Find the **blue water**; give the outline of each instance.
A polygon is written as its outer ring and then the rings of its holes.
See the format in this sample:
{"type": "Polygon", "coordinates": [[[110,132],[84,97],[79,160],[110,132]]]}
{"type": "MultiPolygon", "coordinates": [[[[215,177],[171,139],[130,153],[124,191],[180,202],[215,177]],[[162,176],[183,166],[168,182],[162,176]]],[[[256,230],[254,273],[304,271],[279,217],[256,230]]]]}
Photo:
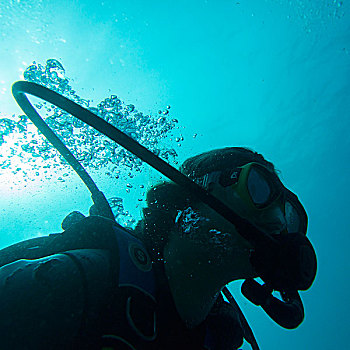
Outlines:
{"type": "MultiPolygon", "coordinates": [[[[23,78],[23,73],[34,61],[44,66],[48,59],[56,59],[64,66],[66,76],[77,95],[95,105],[112,95],[117,95],[125,105],[132,104],[145,115],[157,116],[169,108],[168,118],[180,121],[173,137],[163,139],[166,146],[176,149],[178,163],[195,153],[226,146],[247,146],[261,153],[276,165],[286,186],[297,193],[309,216],[309,237],[316,249],[319,265],[318,275],[311,290],[301,293],[306,312],[304,323],[297,330],[287,331],[274,324],[264,313],[239,296],[239,283],[231,286],[258,339],[261,349],[337,349],[346,348],[349,325],[348,277],[349,273],[348,250],[349,171],[350,63],[350,7],[348,1],[326,0],[266,0],[244,1],[210,0],[144,2],[140,0],[108,1],[1,1],[0,9],[0,117],[18,122],[21,112],[11,96],[11,83],[23,78]],[[181,143],[175,141],[176,136],[185,138],[181,143]]],[[[59,231],[61,221],[68,212],[78,209],[86,215],[92,202],[87,191],[76,176],[58,163],[57,167],[45,168],[45,161],[34,160],[31,154],[21,155],[15,142],[25,142],[18,131],[13,139],[2,145],[0,163],[9,162],[0,169],[1,247],[28,238],[59,231]]],[[[130,177],[124,168],[119,179],[113,179],[104,172],[92,169],[92,176],[108,197],[123,197],[125,208],[136,218],[142,205],[143,190],[138,186],[159,180],[159,173],[146,168],[130,177]]]]}

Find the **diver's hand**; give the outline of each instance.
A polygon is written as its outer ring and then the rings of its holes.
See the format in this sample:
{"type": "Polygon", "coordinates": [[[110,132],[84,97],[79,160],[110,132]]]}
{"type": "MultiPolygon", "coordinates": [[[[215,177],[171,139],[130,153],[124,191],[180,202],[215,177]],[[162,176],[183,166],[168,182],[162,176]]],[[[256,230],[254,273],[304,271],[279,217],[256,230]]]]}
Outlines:
{"type": "Polygon", "coordinates": [[[271,296],[271,294],[272,290],[266,285],[262,285],[253,279],[248,279],[243,282],[243,283],[241,287],[242,294],[250,301],[254,304],[258,306],[264,305],[271,296]]]}

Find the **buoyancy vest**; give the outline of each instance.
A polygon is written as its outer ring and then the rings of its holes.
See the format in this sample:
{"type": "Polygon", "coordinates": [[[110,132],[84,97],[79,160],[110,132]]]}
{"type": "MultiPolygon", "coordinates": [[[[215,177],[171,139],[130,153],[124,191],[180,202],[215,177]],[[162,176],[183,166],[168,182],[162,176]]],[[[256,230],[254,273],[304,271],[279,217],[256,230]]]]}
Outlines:
{"type": "Polygon", "coordinates": [[[111,303],[111,318],[107,321],[108,332],[102,336],[102,348],[116,350],[123,349],[134,350],[142,349],[163,350],[182,349],[201,350],[205,349],[212,350],[231,350],[240,346],[243,339],[243,334],[237,318],[232,319],[232,312],[217,312],[224,308],[231,309],[230,305],[221,299],[217,301],[214,311],[199,325],[189,330],[177,312],[170,290],[162,263],[152,263],[150,258],[142,242],[123,229],[115,227],[116,237],[118,242],[120,263],[118,274],[118,286],[115,290],[115,303],[111,303]]]}
{"type": "MultiPolygon", "coordinates": [[[[37,238],[15,244],[0,251],[0,266],[10,263],[19,259],[35,259],[62,252],[80,249],[105,249],[111,252],[110,276],[113,294],[105,309],[101,314],[102,319],[99,323],[99,329],[82,329],[81,334],[74,342],[74,349],[133,350],[195,349],[223,350],[235,348],[241,346],[242,331],[232,314],[228,317],[219,313],[212,312],[203,323],[192,329],[188,329],[178,314],[170,291],[162,263],[153,264],[142,242],[128,231],[110,220],[98,216],[86,218],[63,233],[37,238]]],[[[228,307],[222,298],[218,298],[215,308],[228,307]]]]}

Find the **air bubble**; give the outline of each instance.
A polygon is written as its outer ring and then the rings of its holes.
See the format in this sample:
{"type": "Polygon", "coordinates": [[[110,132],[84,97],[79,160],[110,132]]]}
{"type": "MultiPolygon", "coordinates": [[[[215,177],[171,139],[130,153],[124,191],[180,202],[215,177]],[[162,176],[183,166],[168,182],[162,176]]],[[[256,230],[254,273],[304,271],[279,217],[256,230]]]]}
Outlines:
{"type": "Polygon", "coordinates": [[[129,113],[133,112],[135,110],[135,106],[131,104],[126,106],[126,111],[129,113]]]}

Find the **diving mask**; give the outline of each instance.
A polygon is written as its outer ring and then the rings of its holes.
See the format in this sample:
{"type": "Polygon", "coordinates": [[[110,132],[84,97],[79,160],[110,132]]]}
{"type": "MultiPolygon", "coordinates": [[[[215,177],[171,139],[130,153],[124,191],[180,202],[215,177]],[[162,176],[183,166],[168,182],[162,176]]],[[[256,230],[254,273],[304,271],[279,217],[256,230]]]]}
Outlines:
{"type": "Polygon", "coordinates": [[[310,287],[315,277],[317,264],[315,252],[310,242],[306,237],[307,223],[307,215],[296,195],[284,187],[277,175],[259,163],[252,162],[243,166],[223,171],[215,171],[194,180],[201,186],[221,199],[230,207],[238,197],[244,205],[247,220],[254,221],[254,217],[259,216],[271,208],[279,208],[285,219],[285,225],[275,239],[278,245],[274,247],[264,244],[255,247],[251,257],[251,261],[257,272],[262,279],[269,282],[275,290],[305,290],[310,287]]]}
{"type": "Polygon", "coordinates": [[[295,194],[288,190],[282,183],[276,174],[272,172],[264,166],[254,161],[243,166],[223,171],[215,171],[194,180],[196,182],[210,192],[213,188],[214,184],[220,184],[225,190],[225,196],[224,200],[229,206],[233,196],[240,198],[244,204],[247,216],[253,218],[274,206],[278,206],[283,214],[285,219],[285,224],[284,231],[287,233],[301,233],[306,234],[307,226],[307,216],[305,210],[295,194]]]}

